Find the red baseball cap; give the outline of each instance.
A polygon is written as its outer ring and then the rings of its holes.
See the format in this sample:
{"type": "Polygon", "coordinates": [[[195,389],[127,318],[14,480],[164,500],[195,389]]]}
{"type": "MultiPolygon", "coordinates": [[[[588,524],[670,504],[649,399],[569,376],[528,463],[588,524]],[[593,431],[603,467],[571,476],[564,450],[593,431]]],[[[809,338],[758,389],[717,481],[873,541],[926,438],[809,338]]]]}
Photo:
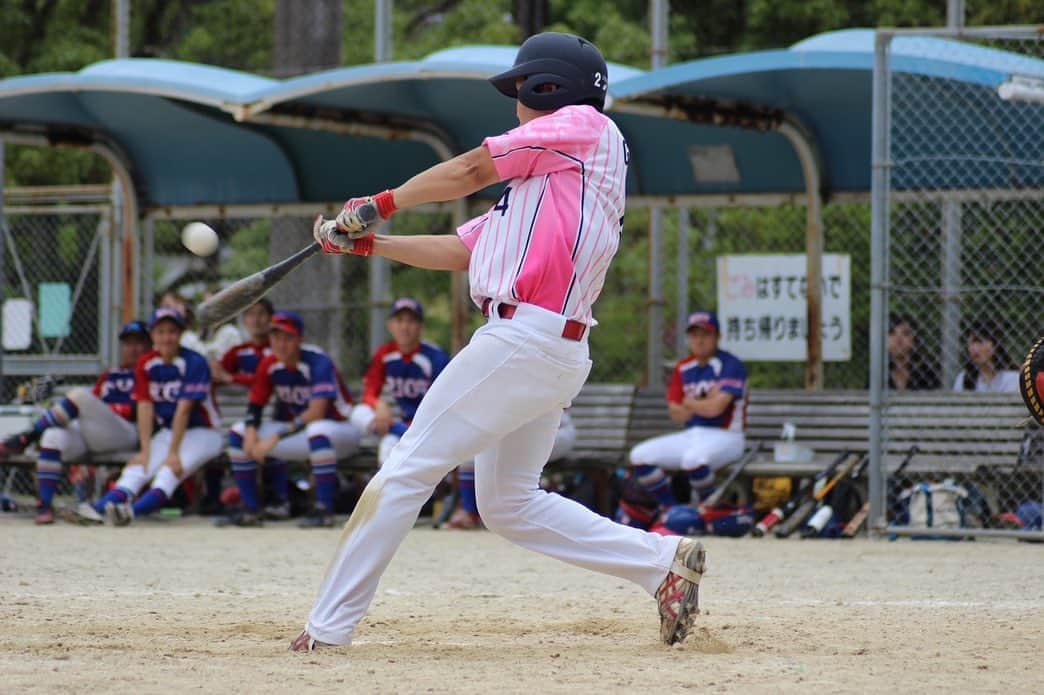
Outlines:
{"type": "Polygon", "coordinates": [[[303,335],[303,320],[297,313],[289,311],[277,311],[272,317],[270,324],[270,328],[274,330],[278,330],[300,337],[303,335]]]}

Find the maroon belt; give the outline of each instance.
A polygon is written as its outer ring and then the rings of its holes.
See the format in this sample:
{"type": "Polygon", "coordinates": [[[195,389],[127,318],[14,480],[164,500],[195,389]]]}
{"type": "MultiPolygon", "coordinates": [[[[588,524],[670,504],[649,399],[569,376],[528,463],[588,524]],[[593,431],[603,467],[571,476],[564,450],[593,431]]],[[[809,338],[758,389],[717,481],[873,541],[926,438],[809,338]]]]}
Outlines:
{"type": "MultiPolygon", "coordinates": [[[[567,318],[560,337],[575,341],[581,341],[587,329],[586,324],[567,318]]],[[[500,303],[498,306],[498,313],[501,319],[511,319],[515,314],[518,307],[512,304],[500,303]]],[[[482,312],[485,317],[489,316],[489,309],[492,301],[489,297],[483,301],[482,308],[482,312]]]]}

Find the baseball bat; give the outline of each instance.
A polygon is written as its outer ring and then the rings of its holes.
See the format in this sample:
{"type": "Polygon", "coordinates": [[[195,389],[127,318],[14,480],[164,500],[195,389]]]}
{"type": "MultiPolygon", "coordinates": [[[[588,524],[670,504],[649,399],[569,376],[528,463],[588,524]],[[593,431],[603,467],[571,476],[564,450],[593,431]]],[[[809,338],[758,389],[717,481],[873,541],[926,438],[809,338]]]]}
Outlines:
{"type": "Polygon", "coordinates": [[[746,452],[740,460],[733,464],[732,470],[728,478],[704,501],[700,503],[700,507],[712,507],[718,503],[727,489],[738,477],[747,464],[753,459],[760,449],[762,444],[760,441],[756,441],[751,449],[746,452]]]}
{"type": "Polygon", "coordinates": [[[780,522],[775,531],[776,538],[786,538],[799,528],[815,511],[819,504],[842,479],[847,476],[860,460],[855,454],[849,456],[847,460],[825,484],[812,488],[811,493],[795,513],[780,522]]]}
{"type": "MultiPolygon", "coordinates": [[[[834,514],[833,500],[828,500],[825,494],[814,511],[800,530],[800,537],[809,538],[817,536],[821,533],[834,514]]],[[[864,455],[859,464],[853,468],[850,476],[851,486],[862,476],[869,462],[869,455],[864,455]]],[[[846,493],[851,494],[851,487],[844,488],[834,485],[835,496],[839,493],[846,493]]]]}
{"type": "MultiPolygon", "coordinates": [[[[197,317],[201,329],[217,325],[234,317],[258,301],[290,273],[320,251],[321,247],[317,241],[311,244],[283,260],[236,282],[220,291],[198,306],[197,317]]],[[[359,207],[356,213],[363,222],[370,224],[379,218],[376,206],[370,202],[359,207]]]]}
{"type": "Polygon", "coordinates": [[[850,451],[846,449],[839,453],[831,463],[810,479],[803,479],[798,488],[782,507],[776,507],[761,519],[751,532],[753,537],[762,537],[778,523],[796,510],[805,499],[807,491],[813,487],[820,481],[829,476],[844,459],[849,456],[850,451]]]}
{"type": "MultiPolygon", "coordinates": [[[[868,499],[864,504],[849,521],[841,531],[841,538],[852,538],[858,533],[868,516],[870,509],[870,503],[868,499]]],[[[893,480],[903,472],[919,449],[917,445],[912,445],[900,465],[892,475],[890,480],[893,480]]]]}

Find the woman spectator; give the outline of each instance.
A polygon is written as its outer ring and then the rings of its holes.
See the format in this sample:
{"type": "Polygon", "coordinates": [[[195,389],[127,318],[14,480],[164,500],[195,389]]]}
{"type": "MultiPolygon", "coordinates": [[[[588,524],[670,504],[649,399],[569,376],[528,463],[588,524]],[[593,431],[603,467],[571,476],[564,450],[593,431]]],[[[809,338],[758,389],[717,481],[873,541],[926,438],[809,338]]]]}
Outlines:
{"type": "Polygon", "coordinates": [[[981,320],[974,322],[966,334],[967,360],[964,372],[958,376],[954,385],[954,391],[1001,392],[1014,392],[1018,390],[1018,372],[1015,364],[1003,345],[1001,332],[997,323],[991,320],[981,320]]]}
{"type": "Polygon", "coordinates": [[[890,324],[887,343],[889,359],[888,386],[890,390],[933,390],[942,388],[941,381],[937,372],[927,361],[922,353],[917,324],[912,318],[906,315],[893,315],[890,319],[890,324]]]}

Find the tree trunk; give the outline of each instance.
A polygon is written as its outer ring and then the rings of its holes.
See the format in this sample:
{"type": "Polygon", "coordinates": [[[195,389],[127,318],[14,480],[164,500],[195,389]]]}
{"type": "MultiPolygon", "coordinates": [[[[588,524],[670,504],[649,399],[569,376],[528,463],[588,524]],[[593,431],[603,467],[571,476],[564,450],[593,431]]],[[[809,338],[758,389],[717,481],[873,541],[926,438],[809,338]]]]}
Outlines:
{"type": "Polygon", "coordinates": [[[275,37],[273,50],[274,74],[279,77],[286,77],[338,67],[342,64],[343,9],[341,0],[277,0],[275,12],[275,37]]]}
{"type": "Polygon", "coordinates": [[[548,21],[550,13],[549,0],[515,0],[516,18],[524,39],[541,32],[548,21]]]}

